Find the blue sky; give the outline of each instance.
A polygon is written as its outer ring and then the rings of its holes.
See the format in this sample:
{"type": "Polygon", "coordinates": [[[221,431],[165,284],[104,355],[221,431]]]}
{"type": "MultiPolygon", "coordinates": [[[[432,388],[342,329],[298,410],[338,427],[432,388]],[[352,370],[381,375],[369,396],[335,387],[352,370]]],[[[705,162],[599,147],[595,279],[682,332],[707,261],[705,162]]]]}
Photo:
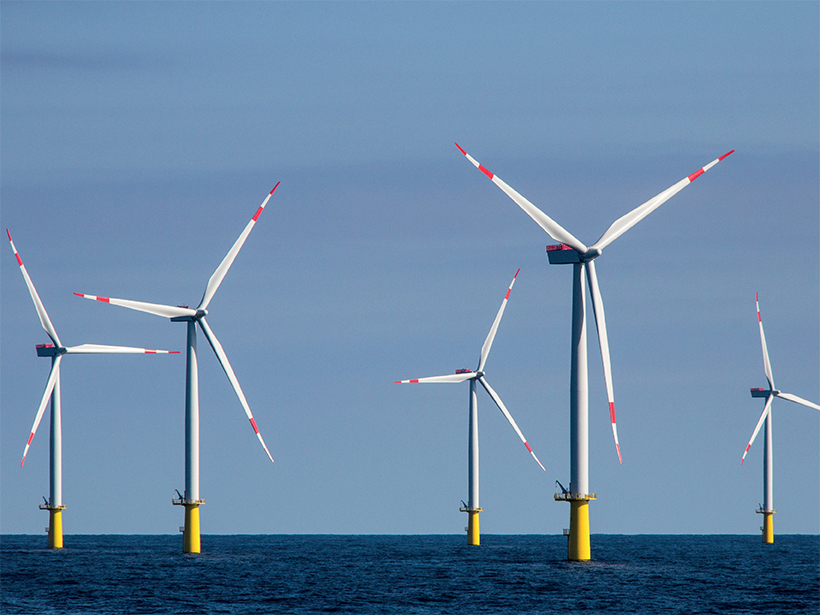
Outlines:
{"type": "MultiPolygon", "coordinates": [[[[473,367],[512,274],[521,269],[486,368],[489,378],[548,471],[541,473],[487,395],[479,393],[482,527],[485,533],[558,533],[568,525],[568,506],[553,502],[554,480],[569,481],[570,269],[548,265],[543,246],[553,241],[457,151],[454,141],[588,245],[618,217],[732,148],[735,152],[607,248],[596,264],[607,315],[623,465],[616,463],[595,333],[590,334],[590,487],[599,497],[591,507],[592,533],[757,533],[762,495],[762,440],[738,463],[762,407],[747,390],[765,385],[754,304],[758,291],[777,386],[817,403],[820,342],[819,12],[817,3],[3,3],[0,7],[0,211],[57,330],[68,346],[88,342],[183,350],[186,335],[181,324],[76,298],[74,292],[195,306],[209,277],[275,182],[282,182],[210,306],[209,323],[225,348],[276,463],[270,465],[205,339],[200,336],[202,532],[207,533],[459,533],[467,520],[457,509],[467,493],[467,385],[396,386],[392,381],[473,367]]],[[[173,533],[184,520],[170,500],[183,485],[184,356],[69,357],[62,363],[65,533],[173,533]]],[[[0,252],[0,532],[40,534],[48,516],[35,507],[48,490],[48,418],[43,420],[23,469],[18,464],[49,370],[33,345],[47,341],[9,247],[0,252]]],[[[776,533],[820,533],[820,413],[786,402],[774,404],[776,533]]]]}

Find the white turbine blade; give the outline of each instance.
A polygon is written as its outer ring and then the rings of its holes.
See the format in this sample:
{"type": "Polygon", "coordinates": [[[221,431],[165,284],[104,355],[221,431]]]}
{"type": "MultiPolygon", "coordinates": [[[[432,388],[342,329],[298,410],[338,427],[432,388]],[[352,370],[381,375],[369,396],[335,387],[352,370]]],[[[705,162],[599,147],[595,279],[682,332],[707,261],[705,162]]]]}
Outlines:
{"type": "Polygon", "coordinates": [[[428,377],[406,380],[394,381],[394,383],[458,383],[463,382],[476,376],[475,372],[466,372],[447,375],[428,377]]]}
{"type": "Polygon", "coordinates": [[[173,351],[131,347],[91,344],[84,344],[66,348],[66,354],[177,354],[181,351],[173,351]]]}
{"type": "Polygon", "coordinates": [[[598,284],[594,261],[590,261],[585,264],[590,289],[602,359],[612,429],[617,452],[621,464],[622,460],[618,439],[615,415],[613,385],[607,332],[606,328],[604,308],[598,284]]]}
{"type": "Polygon", "coordinates": [[[779,398],[785,399],[814,409],[820,410],[820,406],[814,403],[794,395],[787,393],[780,392],[775,394],[779,398]]]}
{"type": "Polygon", "coordinates": [[[618,219],[610,226],[596,243],[591,246],[589,250],[602,250],[620,236],[701,175],[733,152],[732,150],[693,173],[618,219]]]}
{"type": "Polygon", "coordinates": [[[170,306],[130,300],[105,297],[84,294],[75,292],[74,295],[85,298],[111,304],[168,318],[188,316],[196,316],[198,312],[194,309],[177,306],[170,306]]]}
{"type": "Polygon", "coordinates": [[[21,463],[22,467],[34,436],[43,416],[45,409],[54,389],[59,373],[59,367],[62,359],[62,355],[57,355],[52,365],[51,371],[49,375],[44,393],[42,398],[26,445],[24,451],[21,463]]]}
{"type": "Polygon", "coordinates": [[[481,350],[480,359],[477,371],[482,371],[494,340],[497,330],[513,286],[520,270],[519,268],[511,282],[490,330],[481,350]]]}
{"type": "Polygon", "coordinates": [[[760,310],[759,309],[758,295],[756,292],[756,305],[759,324],[759,328],[764,364],[764,371],[768,381],[770,390],[774,390],[775,386],[773,380],[773,375],[767,348],[760,310]]]}
{"type": "Polygon", "coordinates": [[[511,415],[497,394],[492,388],[483,376],[478,378],[479,381],[491,397],[513,428],[532,456],[541,468],[541,469],[545,471],[544,467],[538,459],[511,415]]]}
{"type": "Polygon", "coordinates": [[[243,245],[254,226],[257,220],[279,184],[279,181],[267,196],[225,257],[212,275],[208,282],[198,309],[205,310],[216,292],[243,245]]]}
{"type": "Polygon", "coordinates": [[[42,326],[56,346],[61,347],[62,345],[55,329],[52,324],[26,269],[11,238],[9,230],[7,228],[7,234],[13,251],[21,271],[39,317],[42,326]]]}
{"type": "Polygon", "coordinates": [[[260,433],[240,385],[225,353],[220,343],[208,325],[204,317],[197,320],[216,355],[219,362],[226,374],[246,414],[255,433],[268,456],[272,462],[274,461],[260,433]]]}
{"type": "Polygon", "coordinates": [[[767,398],[764,407],[764,409],[757,423],[753,433],[741,459],[741,467],[744,459],[769,413],[774,395],[770,394],[767,398]]]}
{"type": "Polygon", "coordinates": [[[469,161],[481,171],[515,202],[555,240],[568,245],[583,254],[587,252],[587,247],[576,238],[516,191],[480,164],[456,143],[456,147],[467,157],[469,161]]]}

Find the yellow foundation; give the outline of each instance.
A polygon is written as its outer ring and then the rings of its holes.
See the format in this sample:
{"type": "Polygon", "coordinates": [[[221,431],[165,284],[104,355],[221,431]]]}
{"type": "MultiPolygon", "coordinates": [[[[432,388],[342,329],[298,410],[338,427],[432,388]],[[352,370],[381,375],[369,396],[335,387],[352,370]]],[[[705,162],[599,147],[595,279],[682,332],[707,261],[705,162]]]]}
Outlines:
{"type": "Polygon", "coordinates": [[[774,511],[766,511],[762,513],[763,517],[762,539],[763,543],[771,544],[774,542],[773,523],[773,515],[774,511]]]}
{"type": "Polygon", "coordinates": [[[55,549],[59,549],[63,548],[63,540],[62,517],[61,518],[62,508],[49,508],[50,515],[49,528],[49,548],[55,549]]]}
{"type": "Polygon", "coordinates": [[[570,520],[570,531],[568,541],[568,559],[574,561],[588,561],[591,557],[589,522],[589,512],[588,508],[589,500],[585,499],[570,500],[571,509],[570,520]]]}
{"type": "Polygon", "coordinates": [[[183,549],[184,553],[201,553],[200,527],[199,504],[184,504],[185,512],[185,523],[183,533],[183,549]]]}
{"type": "Polygon", "coordinates": [[[472,510],[468,512],[468,527],[467,531],[468,535],[468,545],[480,545],[479,510],[472,510]]]}

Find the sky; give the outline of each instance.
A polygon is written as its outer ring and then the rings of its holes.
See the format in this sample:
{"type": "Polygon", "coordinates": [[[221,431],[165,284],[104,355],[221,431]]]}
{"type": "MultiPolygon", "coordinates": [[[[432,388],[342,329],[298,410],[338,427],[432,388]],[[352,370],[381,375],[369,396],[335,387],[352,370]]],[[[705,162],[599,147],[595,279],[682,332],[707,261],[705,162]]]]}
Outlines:
{"type": "MultiPolygon", "coordinates": [[[[776,386],[782,390],[820,403],[820,8],[816,2],[646,3],[1,3],[0,10],[0,212],[62,341],[185,350],[185,328],[178,322],[74,297],[75,292],[176,305],[197,305],[208,279],[273,186],[281,182],[209,307],[208,321],[224,347],[276,463],[269,462],[205,338],[199,335],[202,532],[206,534],[458,534],[466,524],[468,397],[468,384],[400,385],[393,381],[476,367],[481,346],[515,271],[521,268],[486,366],[487,376],[547,470],[539,469],[486,393],[479,391],[482,532],[492,534],[559,534],[569,523],[569,506],[554,501],[555,481],[569,482],[569,391],[571,268],[548,265],[544,245],[556,243],[455,149],[455,142],[589,246],[617,218],[729,150],[736,151],[610,245],[596,262],[609,335],[622,466],[614,449],[595,329],[589,335],[591,525],[591,533],[759,533],[763,438],[739,461],[763,406],[748,390],[766,385],[754,301],[758,292],[776,386]]],[[[184,516],[170,501],[184,486],[184,354],[141,356],[67,356],[62,367],[64,533],[176,534],[184,516]]],[[[40,534],[49,519],[37,506],[48,492],[48,413],[42,421],[23,468],[19,463],[49,371],[33,346],[48,342],[9,246],[0,255],[0,533],[40,534]]],[[[775,533],[820,533],[820,412],[777,399],[774,408],[775,533]]]]}

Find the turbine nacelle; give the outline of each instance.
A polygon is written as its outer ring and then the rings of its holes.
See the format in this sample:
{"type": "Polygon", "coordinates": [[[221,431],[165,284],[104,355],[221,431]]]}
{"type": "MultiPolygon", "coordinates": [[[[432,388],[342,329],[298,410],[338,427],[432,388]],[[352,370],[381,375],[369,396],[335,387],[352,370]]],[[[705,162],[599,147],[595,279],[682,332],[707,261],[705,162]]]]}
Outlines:
{"type": "Polygon", "coordinates": [[[765,398],[771,395],[778,396],[781,392],[778,390],[766,389],[760,388],[751,388],[750,391],[752,398],[765,398]]]}
{"type": "Polygon", "coordinates": [[[198,321],[208,314],[208,309],[195,309],[195,314],[173,317],[169,318],[171,322],[183,322],[198,321]]]}
{"type": "Polygon", "coordinates": [[[474,370],[466,368],[455,370],[455,374],[464,376],[467,379],[477,379],[481,378],[485,376],[485,372],[480,370],[474,370]]]}
{"type": "Polygon", "coordinates": [[[557,245],[547,245],[546,250],[550,264],[568,264],[587,263],[593,260],[602,254],[602,250],[597,248],[588,248],[585,252],[581,252],[569,245],[565,244],[559,244],[557,245]]]}
{"type": "Polygon", "coordinates": [[[36,349],[38,357],[53,357],[64,354],[68,351],[65,347],[54,346],[54,344],[36,344],[36,349]]]}

